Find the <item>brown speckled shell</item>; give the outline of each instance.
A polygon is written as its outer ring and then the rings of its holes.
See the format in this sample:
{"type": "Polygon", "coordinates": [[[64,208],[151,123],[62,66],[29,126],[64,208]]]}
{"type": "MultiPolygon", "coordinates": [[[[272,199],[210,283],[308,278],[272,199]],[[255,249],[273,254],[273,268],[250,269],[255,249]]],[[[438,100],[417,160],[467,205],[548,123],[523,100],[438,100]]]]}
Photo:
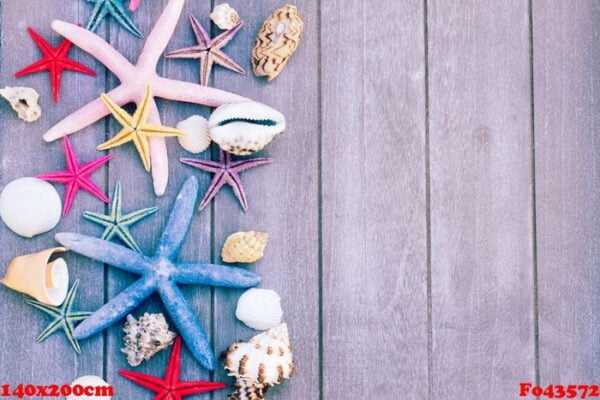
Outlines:
{"type": "Polygon", "coordinates": [[[252,63],[254,74],[259,77],[266,76],[270,81],[279,75],[298,46],[303,30],[303,22],[296,7],[288,4],[281,7],[273,12],[264,22],[261,29],[258,34],[255,45],[252,52],[252,63]]]}

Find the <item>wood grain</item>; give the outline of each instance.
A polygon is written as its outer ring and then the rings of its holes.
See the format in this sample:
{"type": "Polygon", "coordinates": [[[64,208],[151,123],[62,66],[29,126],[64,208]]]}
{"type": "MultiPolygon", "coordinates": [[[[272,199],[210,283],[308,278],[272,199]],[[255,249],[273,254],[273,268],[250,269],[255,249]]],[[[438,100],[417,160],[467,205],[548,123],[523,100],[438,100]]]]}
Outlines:
{"type": "Polygon", "coordinates": [[[322,64],[322,198],[323,348],[323,397],[329,399],[362,398],[397,399],[400,392],[402,398],[423,399],[428,397],[427,236],[426,225],[424,12],[422,1],[350,2],[329,0],[322,2],[321,16],[322,64]]]}
{"type": "Polygon", "coordinates": [[[514,398],[518,381],[534,380],[533,259],[533,238],[530,109],[530,68],[528,10],[526,2],[462,2],[428,1],[429,56],[431,223],[432,313],[432,398],[475,398],[498,399],[514,398]]]}
{"type": "Polygon", "coordinates": [[[537,232],[539,298],[540,378],[542,383],[599,382],[600,371],[597,367],[600,351],[597,345],[600,334],[600,312],[597,306],[600,300],[600,292],[597,283],[600,279],[600,209],[599,205],[600,181],[598,174],[600,167],[598,128],[600,121],[598,98],[600,50],[595,39],[600,33],[600,9],[595,1],[570,2],[566,1],[548,2],[533,1],[533,9],[536,175],[537,232]]]}

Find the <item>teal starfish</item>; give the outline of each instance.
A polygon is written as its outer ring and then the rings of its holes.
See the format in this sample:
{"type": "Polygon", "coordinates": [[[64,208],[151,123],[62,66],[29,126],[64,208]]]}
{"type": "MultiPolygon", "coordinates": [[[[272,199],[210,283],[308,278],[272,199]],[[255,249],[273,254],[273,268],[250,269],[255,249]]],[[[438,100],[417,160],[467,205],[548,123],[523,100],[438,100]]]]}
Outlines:
{"type": "Polygon", "coordinates": [[[110,215],[106,215],[92,212],[84,212],[84,218],[106,227],[100,239],[110,241],[116,235],[130,248],[140,253],[142,252],[134,239],[128,227],[134,224],[144,218],[153,214],[157,211],[157,207],[146,208],[132,212],[126,215],[122,215],[121,207],[122,197],[121,183],[117,180],[111,206],[111,211],[110,215]]]}
{"type": "Polygon", "coordinates": [[[140,31],[135,25],[127,13],[126,8],[123,4],[123,0],[89,0],[87,1],[95,4],[91,17],[86,28],[94,33],[104,18],[109,14],[114,18],[128,31],[139,38],[143,37],[140,31]]]}
{"type": "Polygon", "coordinates": [[[78,341],[73,336],[74,326],[74,322],[84,320],[92,314],[91,312],[72,311],[72,307],[79,283],[79,280],[76,280],[68,292],[65,300],[61,307],[56,307],[44,304],[34,300],[28,300],[27,303],[52,316],[54,319],[36,339],[36,342],[40,343],[57,330],[62,328],[69,341],[79,355],[81,351],[78,341]]]}

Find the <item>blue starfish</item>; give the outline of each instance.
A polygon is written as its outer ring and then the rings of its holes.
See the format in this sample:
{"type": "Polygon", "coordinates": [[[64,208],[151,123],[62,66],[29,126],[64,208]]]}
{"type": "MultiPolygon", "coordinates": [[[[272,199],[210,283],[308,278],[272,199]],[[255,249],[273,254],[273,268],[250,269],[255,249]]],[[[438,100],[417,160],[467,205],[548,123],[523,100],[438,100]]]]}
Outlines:
{"type": "Polygon", "coordinates": [[[143,37],[140,31],[135,25],[127,13],[126,8],[123,4],[123,0],[88,0],[88,2],[95,3],[90,19],[86,27],[90,31],[95,32],[104,18],[109,14],[114,18],[128,31],[139,38],[143,37]]]}
{"type": "Polygon", "coordinates": [[[246,288],[255,286],[261,281],[259,276],[241,268],[227,267],[213,264],[176,262],[177,256],[191,223],[198,191],[198,182],[195,177],[190,177],[186,181],[176,199],[167,223],[154,254],[149,257],[113,243],[99,239],[74,233],[58,233],[55,238],[58,242],[77,253],[117,268],[141,275],[139,279],[83,322],[74,330],[75,339],[84,339],[104,330],[121,319],[137,307],[154,292],[158,292],[166,309],[193,356],[208,370],[214,370],[216,360],[207,337],[196,314],[183,296],[177,284],[194,284],[235,288],[246,288]]]}
{"type": "Polygon", "coordinates": [[[64,302],[61,307],[56,307],[41,303],[34,300],[28,300],[27,303],[54,317],[54,319],[36,339],[36,342],[40,343],[57,330],[62,328],[69,341],[79,355],[81,351],[79,344],[73,335],[74,327],[74,322],[81,321],[93,314],[89,312],[72,311],[72,307],[79,283],[78,279],[69,290],[64,302]]]}
{"type": "Polygon", "coordinates": [[[134,239],[128,227],[134,224],[144,218],[153,214],[157,211],[157,207],[146,208],[132,212],[126,215],[122,215],[121,205],[122,201],[122,191],[120,181],[117,181],[111,206],[111,213],[107,215],[91,212],[85,212],[83,217],[89,220],[105,227],[101,239],[109,241],[116,235],[130,248],[141,253],[141,251],[134,239]]]}

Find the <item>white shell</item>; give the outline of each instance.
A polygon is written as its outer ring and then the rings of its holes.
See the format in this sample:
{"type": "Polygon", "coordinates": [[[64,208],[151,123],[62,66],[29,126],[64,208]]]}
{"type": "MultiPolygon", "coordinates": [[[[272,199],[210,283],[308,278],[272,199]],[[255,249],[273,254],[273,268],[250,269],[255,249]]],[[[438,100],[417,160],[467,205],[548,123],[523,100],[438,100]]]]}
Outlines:
{"type": "Polygon", "coordinates": [[[215,24],[222,30],[227,30],[231,29],[239,23],[240,18],[236,10],[231,7],[228,3],[221,3],[223,4],[216,5],[210,15],[210,17],[215,24]]]}
{"type": "Polygon", "coordinates": [[[237,303],[236,313],[236,317],[245,324],[251,328],[258,330],[265,330],[273,328],[281,323],[283,312],[281,307],[280,296],[273,290],[251,288],[244,293],[240,297],[237,303]]]}
{"type": "Polygon", "coordinates": [[[95,395],[98,388],[108,388],[110,385],[100,377],[92,375],[87,375],[78,378],[70,384],[71,388],[77,385],[81,385],[84,389],[88,387],[94,387],[94,395],[90,396],[84,394],[79,396],[74,395],[74,394],[67,397],[66,400],[111,400],[113,396],[97,396],[95,395]]]}
{"type": "Polygon", "coordinates": [[[124,327],[125,334],[124,339],[125,347],[120,350],[126,354],[128,363],[132,366],[139,366],[143,361],[151,359],[155,354],[168,347],[172,344],[176,336],[174,332],[169,331],[169,327],[163,313],[153,314],[146,313],[137,320],[133,315],[129,314],[124,327]]]}
{"type": "Polygon", "coordinates": [[[285,117],[279,112],[263,104],[256,102],[241,102],[222,105],[213,112],[209,119],[209,127],[212,140],[218,144],[225,151],[237,155],[247,155],[261,150],[272,141],[274,137],[283,132],[286,127],[285,117]]]}
{"type": "Polygon", "coordinates": [[[34,236],[51,230],[58,224],[61,214],[61,200],[57,191],[52,185],[42,180],[35,178],[28,177],[18,179],[11,182],[4,188],[0,194],[0,217],[7,226],[15,233],[21,236],[29,238],[34,236]]]}
{"type": "Polygon", "coordinates": [[[290,378],[294,375],[294,357],[290,345],[287,325],[285,323],[254,337],[248,342],[234,343],[228,350],[225,357],[225,369],[229,371],[229,376],[234,376],[238,381],[242,380],[247,384],[252,385],[258,383],[268,386],[277,385],[290,378]]]}
{"type": "Polygon", "coordinates": [[[178,141],[182,148],[191,153],[197,154],[203,152],[210,146],[211,140],[210,133],[208,127],[208,121],[203,117],[198,115],[194,115],[176,124],[178,129],[184,131],[187,136],[179,136],[178,141]]]}
{"type": "Polygon", "coordinates": [[[40,118],[41,114],[41,108],[38,103],[39,95],[35,89],[24,87],[5,87],[4,89],[0,89],[0,95],[10,102],[11,106],[17,113],[19,118],[27,122],[33,122],[40,118]]]}

